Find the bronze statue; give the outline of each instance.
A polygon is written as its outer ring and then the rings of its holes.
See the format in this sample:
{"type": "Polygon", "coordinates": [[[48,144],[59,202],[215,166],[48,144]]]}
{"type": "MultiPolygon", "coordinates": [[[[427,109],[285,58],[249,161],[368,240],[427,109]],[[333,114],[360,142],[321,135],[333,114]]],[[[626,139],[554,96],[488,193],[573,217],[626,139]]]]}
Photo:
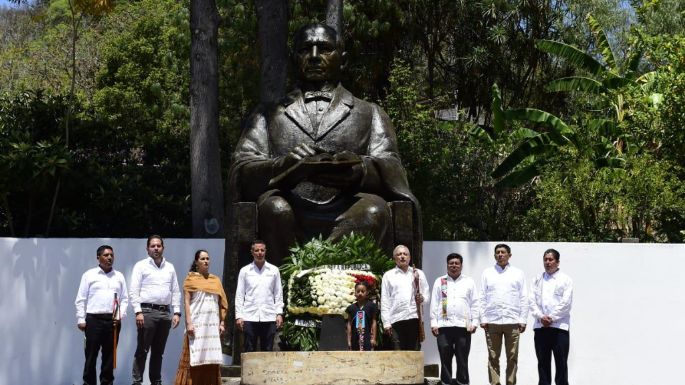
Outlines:
{"type": "Polygon", "coordinates": [[[392,215],[387,203],[393,201],[412,201],[413,241],[420,249],[421,231],[419,206],[409,187],[404,169],[399,158],[395,130],[386,113],[377,105],[356,98],[340,84],[341,73],[346,63],[346,53],[334,29],[326,25],[316,24],[303,27],[295,34],[292,53],[297,79],[296,88],[276,105],[261,105],[249,118],[237,145],[229,178],[230,197],[233,202],[249,201],[257,203],[257,236],[265,241],[274,264],[279,265],[291,246],[298,242],[303,243],[320,234],[334,241],[353,231],[372,235],[384,250],[392,250],[394,240],[392,215]]]}

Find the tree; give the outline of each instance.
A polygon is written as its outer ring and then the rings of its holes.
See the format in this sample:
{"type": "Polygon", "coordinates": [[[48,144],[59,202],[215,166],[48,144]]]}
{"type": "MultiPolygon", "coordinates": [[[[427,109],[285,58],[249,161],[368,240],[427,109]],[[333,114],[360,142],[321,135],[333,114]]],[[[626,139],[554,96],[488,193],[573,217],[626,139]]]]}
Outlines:
{"type": "Polygon", "coordinates": [[[629,113],[625,101],[625,92],[632,86],[647,83],[654,73],[640,74],[637,68],[643,55],[638,42],[629,50],[630,54],[624,61],[619,61],[599,23],[589,14],[586,19],[595,36],[600,56],[606,64],[604,64],[591,55],[565,43],[549,40],[539,40],[535,45],[541,50],[563,59],[578,69],[581,74],[555,79],[546,86],[547,92],[580,92],[590,95],[587,103],[591,105],[589,113],[580,113],[574,117],[576,129],[550,113],[541,110],[528,108],[502,110],[502,100],[496,87],[493,94],[494,134],[502,131],[505,120],[522,120],[546,125],[534,127],[537,132],[525,129],[519,131],[523,137],[518,147],[508,155],[493,172],[493,176],[497,178],[505,177],[498,182],[504,185],[519,186],[540,175],[542,166],[559,150],[559,146],[569,145],[574,147],[579,156],[589,156],[598,167],[621,167],[625,161],[623,154],[628,151],[638,151],[639,144],[634,141],[630,130],[622,129],[629,113]],[[598,141],[581,147],[577,139],[577,129],[589,130],[598,133],[595,137],[598,141]]]}
{"type": "Polygon", "coordinates": [[[0,206],[5,218],[4,223],[0,223],[6,230],[10,236],[29,236],[42,233],[45,229],[44,219],[52,209],[50,202],[51,190],[61,174],[69,170],[74,159],[63,139],[64,116],[68,106],[66,98],[59,96],[53,97],[40,92],[33,93],[25,92],[13,97],[9,96],[0,97],[0,206]]]}
{"type": "Polygon", "coordinates": [[[270,104],[279,101],[285,94],[286,90],[288,67],[288,56],[287,43],[288,39],[287,28],[288,21],[287,4],[286,0],[255,0],[255,4],[258,24],[258,40],[261,60],[260,67],[261,71],[260,86],[260,102],[270,104]]]}
{"type": "Polygon", "coordinates": [[[469,134],[474,125],[468,122],[443,122],[436,120],[429,104],[419,103],[421,78],[416,77],[408,63],[396,58],[390,75],[391,87],[383,105],[397,129],[399,149],[413,191],[421,203],[424,220],[424,238],[433,240],[450,239],[486,240],[491,239],[512,239],[511,229],[516,227],[517,218],[524,214],[531,203],[530,188],[511,189],[495,188],[495,180],[489,175],[503,149],[502,143],[469,134]]]}
{"type": "Polygon", "coordinates": [[[214,0],[192,0],[190,4],[190,19],[191,41],[190,64],[191,75],[190,96],[190,157],[192,213],[193,219],[192,224],[194,237],[224,237],[224,211],[219,142],[218,111],[218,71],[217,42],[218,14],[214,0]]]}

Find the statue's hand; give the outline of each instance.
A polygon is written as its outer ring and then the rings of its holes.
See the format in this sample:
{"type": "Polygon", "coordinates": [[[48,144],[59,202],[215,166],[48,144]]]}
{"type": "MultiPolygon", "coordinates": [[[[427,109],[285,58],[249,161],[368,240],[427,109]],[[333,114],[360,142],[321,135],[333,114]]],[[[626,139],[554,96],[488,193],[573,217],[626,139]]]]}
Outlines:
{"type": "Polygon", "coordinates": [[[284,156],[277,158],[274,162],[273,169],[276,176],[286,171],[296,164],[303,161],[307,158],[314,156],[322,150],[317,147],[304,144],[300,144],[293,148],[292,148],[290,152],[284,156]]]}
{"type": "Polygon", "coordinates": [[[344,151],[334,155],[332,160],[342,162],[349,162],[350,166],[346,169],[335,172],[324,172],[310,177],[310,179],[324,186],[342,189],[352,189],[358,187],[362,180],[364,173],[363,165],[361,157],[354,153],[348,151],[344,151]]]}
{"type": "Polygon", "coordinates": [[[308,177],[309,172],[306,168],[301,166],[306,162],[310,162],[326,155],[323,149],[312,145],[300,144],[295,147],[287,154],[274,160],[272,171],[274,177],[270,180],[269,185],[271,188],[275,187],[287,189],[294,187],[295,185],[308,177]]]}

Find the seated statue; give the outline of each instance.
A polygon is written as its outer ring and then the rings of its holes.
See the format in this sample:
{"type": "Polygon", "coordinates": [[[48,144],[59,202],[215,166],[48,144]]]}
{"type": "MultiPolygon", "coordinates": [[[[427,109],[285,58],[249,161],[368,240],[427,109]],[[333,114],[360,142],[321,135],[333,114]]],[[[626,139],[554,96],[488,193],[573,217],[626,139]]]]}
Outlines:
{"type": "Polygon", "coordinates": [[[421,228],[418,202],[411,192],[398,154],[395,130],[386,113],[377,105],[356,98],[340,84],[340,76],[345,64],[346,54],[335,30],[327,25],[315,24],[302,27],[293,38],[292,58],[297,76],[296,88],[276,105],[261,105],[249,117],[235,151],[229,176],[230,200],[234,202],[249,201],[257,203],[257,235],[266,242],[272,263],[279,265],[291,246],[298,242],[302,244],[319,235],[334,241],[351,232],[371,235],[383,249],[390,251],[393,247],[392,218],[387,203],[393,201],[409,201],[413,203],[414,239],[421,243],[421,228]]]}

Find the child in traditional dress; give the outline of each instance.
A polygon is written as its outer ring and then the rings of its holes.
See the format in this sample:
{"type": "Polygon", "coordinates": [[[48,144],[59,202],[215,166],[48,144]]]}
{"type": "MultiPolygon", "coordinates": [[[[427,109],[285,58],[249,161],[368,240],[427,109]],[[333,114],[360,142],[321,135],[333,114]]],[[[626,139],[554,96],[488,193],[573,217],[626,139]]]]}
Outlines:
{"type": "Polygon", "coordinates": [[[356,302],[348,306],[346,310],[348,315],[347,328],[347,333],[348,349],[355,351],[370,351],[375,349],[376,345],[377,316],[378,308],[374,302],[368,299],[370,290],[367,282],[361,281],[355,284],[355,292],[356,302]]]}

